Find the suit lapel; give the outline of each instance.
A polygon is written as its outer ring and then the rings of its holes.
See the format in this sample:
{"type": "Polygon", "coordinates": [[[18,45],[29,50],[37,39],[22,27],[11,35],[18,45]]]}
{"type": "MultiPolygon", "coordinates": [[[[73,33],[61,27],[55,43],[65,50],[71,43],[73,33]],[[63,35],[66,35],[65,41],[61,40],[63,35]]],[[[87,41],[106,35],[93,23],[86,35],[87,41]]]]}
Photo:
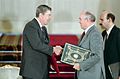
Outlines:
{"type": "Polygon", "coordinates": [[[32,20],[32,24],[33,23],[35,28],[40,29],[40,27],[36,19],[35,18],[32,20]]]}
{"type": "Polygon", "coordinates": [[[111,31],[109,35],[108,39],[111,39],[115,36],[113,35],[117,35],[115,34],[116,30],[115,32],[116,26],[114,26],[111,31]]]}
{"type": "Polygon", "coordinates": [[[43,32],[42,32],[44,37],[44,41],[47,43],[49,43],[49,39],[46,27],[44,26],[43,32]]]}
{"type": "Polygon", "coordinates": [[[40,40],[41,38],[47,45],[49,43],[49,39],[46,27],[45,30],[45,34],[43,34],[41,29],[36,19],[34,18],[32,21],[34,25],[34,27],[38,29],[38,32],[40,36],[40,40]],[[44,37],[44,35],[45,35],[45,36],[44,37]]]}

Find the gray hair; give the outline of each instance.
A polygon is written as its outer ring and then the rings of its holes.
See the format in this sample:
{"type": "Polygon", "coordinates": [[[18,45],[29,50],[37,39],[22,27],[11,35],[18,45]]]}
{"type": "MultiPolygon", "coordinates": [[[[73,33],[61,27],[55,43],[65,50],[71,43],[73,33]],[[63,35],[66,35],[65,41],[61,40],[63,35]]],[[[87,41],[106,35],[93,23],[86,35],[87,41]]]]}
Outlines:
{"type": "Polygon", "coordinates": [[[91,22],[95,22],[96,19],[94,15],[91,13],[87,11],[85,13],[85,19],[89,19],[91,22]]]}

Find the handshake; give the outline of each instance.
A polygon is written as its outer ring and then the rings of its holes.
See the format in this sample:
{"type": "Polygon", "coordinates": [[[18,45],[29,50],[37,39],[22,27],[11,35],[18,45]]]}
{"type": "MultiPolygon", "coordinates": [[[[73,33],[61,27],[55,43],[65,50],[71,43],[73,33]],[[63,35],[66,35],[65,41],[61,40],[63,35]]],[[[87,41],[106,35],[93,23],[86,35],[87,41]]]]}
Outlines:
{"type": "Polygon", "coordinates": [[[53,47],[53,51],[56,55],[60,55],[62,53],[62,49],[64,49],[60,46],[55,46],[57,47],[53,47]]]}

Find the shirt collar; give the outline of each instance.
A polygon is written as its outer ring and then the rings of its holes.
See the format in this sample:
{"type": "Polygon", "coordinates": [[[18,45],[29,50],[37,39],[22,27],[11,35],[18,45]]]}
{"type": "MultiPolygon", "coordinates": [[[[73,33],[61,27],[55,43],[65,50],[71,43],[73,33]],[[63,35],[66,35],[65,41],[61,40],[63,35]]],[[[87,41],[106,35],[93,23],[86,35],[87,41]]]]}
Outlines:
{"type": "Polygon", "coordinates": [[[85,30],[85,35],[89,29],[94,25],[94,23],[91,25],[86,29],[85,30]]]}
{"type": "Polygon", "coordinates": [[[114,24],[106,31],[108,35],[108,37],[111,31],[114,26],[114,24]]]}
{"type": "Polygon", "coordinates": [[[35,18],[37,21],[40,27],[42,27],[42,25],[38,19],[38,18],[35,17],[35,18]]]}

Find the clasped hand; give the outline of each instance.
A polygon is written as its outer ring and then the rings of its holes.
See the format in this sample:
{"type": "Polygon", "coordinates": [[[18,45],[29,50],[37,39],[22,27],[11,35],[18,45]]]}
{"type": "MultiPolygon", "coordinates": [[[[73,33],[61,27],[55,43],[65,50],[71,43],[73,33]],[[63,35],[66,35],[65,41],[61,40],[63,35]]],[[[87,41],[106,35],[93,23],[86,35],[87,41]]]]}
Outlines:
{"type": "Polygon", "coordinates": [[[73,67],[74,69],[79,70],[80,70],[80,66],[79,63],[75,63],[73,67]]]}
{"type": "Polygon", "coordinates": [[[53,47],[54,52],[56,55],[60,55],[62,53],[62,49],[64,49],[60,46],[55,46],[57,47],[53,47]]]}

